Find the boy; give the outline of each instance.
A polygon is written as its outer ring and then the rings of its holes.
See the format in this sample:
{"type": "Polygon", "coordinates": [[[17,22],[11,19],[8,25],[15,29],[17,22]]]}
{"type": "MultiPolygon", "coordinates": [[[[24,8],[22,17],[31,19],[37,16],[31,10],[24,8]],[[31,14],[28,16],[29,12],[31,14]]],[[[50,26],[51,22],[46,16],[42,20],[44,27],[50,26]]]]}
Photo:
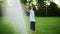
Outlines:
{"type": "Polygon", "coordinates": [[[32,33],[36,34],[35,27],[35,13],[34,12],[36,9],[34,5],[33,6],[28,8],[31,9],[26,11],[30,13],[30,26],[31,32],[34,32],[32,33]]]}
{"type": "Polygon", "coordinates": [[[34,12],[36,9],[34,5],[32,7],[26,8],[25,9],[30,15],[30,25],[31,33],[34,32],[32,33],[36,34],[35,27],[35,16],[34,12]]]}
{"type": "Polygon", "coordinates": [[[31,31],[35,34],[36,34],[35,27],[35,15],[34,11],[35,9],[36,11],[35,6],[32,6],[30,10],[30,25],[31,31]]]}

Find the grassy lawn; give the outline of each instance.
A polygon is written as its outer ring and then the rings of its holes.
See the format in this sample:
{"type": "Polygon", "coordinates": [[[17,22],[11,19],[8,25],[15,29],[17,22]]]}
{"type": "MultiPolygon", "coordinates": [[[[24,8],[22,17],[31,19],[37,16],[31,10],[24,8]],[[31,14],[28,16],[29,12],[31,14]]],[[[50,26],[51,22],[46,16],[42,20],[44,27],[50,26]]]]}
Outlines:
{"type": "Polygon", "coordinates": [[[14,32],[11,25],[7,24],[9,22],[4,22],[0,16],[0,34],[14,34],[14,32]]]}
{"type": "MultiPolygon", "coordinates": [[[[37,34],[60,34],[60,17],[36,17],[36,30],[37,34]]],[[[0,19],[0,34],[9,34],[13,34],[13,30],[12,32],[11,27],[6,24],[3,24],[1,18],[0,19]],[[5,33],[3,33],[3,32],[4,32],[5,33]]],[[[28,24],[29,26],[29,23],[28,24]]]]}
{"type": "Polygon", "coordinates": [[[37,34],[60,34],[60,17],[36,17],[36,30],[37,34]]]}

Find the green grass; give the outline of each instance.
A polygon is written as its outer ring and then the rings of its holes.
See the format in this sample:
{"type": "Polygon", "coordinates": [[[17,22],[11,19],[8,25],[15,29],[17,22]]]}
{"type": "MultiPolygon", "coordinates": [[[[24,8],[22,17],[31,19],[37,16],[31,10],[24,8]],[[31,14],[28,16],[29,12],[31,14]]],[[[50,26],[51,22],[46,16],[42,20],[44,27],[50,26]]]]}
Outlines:
{"type": "Polygon", "coordinates": [[[8,24],[10,22],[6,21],[8,22],[4,21],[3,20],[0,16],[0,34],[14,34],[13,27],[12,29],[12,25],[8,24]]]}
{"type": "MultiPolygon", "coordinates": [[[[36,33],[39,34],[60,34],[60,17],[36,17],[36,33]]],[[[0,17],[0,34],[13,34],[14,33],[12,29],[12,27],[7,24],[4,24],[5,22],[4,23],[0,17]]],[[[29,21],[28,20],[27,24],[30,25],[29,21]]],[[[29,29],[29,26],[28,27],[29,29]]]]}
{"type": "Polygon", "coordinates": [[[36,30],[37,34],[60,34],[60,17],[36,17],[36,30]]]}

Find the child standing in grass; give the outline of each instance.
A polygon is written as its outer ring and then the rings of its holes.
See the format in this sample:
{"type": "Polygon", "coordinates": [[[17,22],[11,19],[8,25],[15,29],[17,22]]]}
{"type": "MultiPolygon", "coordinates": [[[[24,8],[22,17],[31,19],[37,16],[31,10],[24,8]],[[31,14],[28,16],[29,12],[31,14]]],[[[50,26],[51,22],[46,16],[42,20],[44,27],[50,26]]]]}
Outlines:
{"type": "Polygon", "coordinates": [[[33,7],[35,6],[31,7],[30,12],[30,25],[31,31],[35,34],[36,34],[35,27],[35,12],[34,14],[35,7],[33,7]]]}
{"type": "Polygon", "coordinates": [[[30,6],[29,8],[25,8],[25,9],[30,15],[30,24],[31,34],[32,34],[32,32],[35,34],[36,34],[35,25],[36,24],[35,19],[35,13],[34,12],[36,9],[34,5],[30,6]]]}
{"type": "Polygon", "coordinates": [[[28,8],[30,9],[26,11],[30,14],[30,25],[31,33],[34,32],[32,33],[36,34],[35,27],[36,22],[35,21],[35,13],[34,12],[36,9],[34,5],[33,6],[28,8]]]}

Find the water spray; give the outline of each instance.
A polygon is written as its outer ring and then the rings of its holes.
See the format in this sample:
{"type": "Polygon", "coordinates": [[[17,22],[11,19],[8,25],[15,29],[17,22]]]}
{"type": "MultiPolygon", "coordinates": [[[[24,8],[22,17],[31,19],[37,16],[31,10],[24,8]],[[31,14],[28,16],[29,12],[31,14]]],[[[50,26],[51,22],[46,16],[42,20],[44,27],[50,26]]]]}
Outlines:
{"type": "Polygon", "coordinates": [[[4,16],[3,20],[9,22],[9,24],[11,24],[13,28],[14,31],[16,31],[15,34],[27,34],[26,21],[25,16],[26,18],[26,16],[22,7],[21,4],[20,0],[6,0],[5,2],[4,0],[5,6],[3,8],[3,12],[4,16]]]}

